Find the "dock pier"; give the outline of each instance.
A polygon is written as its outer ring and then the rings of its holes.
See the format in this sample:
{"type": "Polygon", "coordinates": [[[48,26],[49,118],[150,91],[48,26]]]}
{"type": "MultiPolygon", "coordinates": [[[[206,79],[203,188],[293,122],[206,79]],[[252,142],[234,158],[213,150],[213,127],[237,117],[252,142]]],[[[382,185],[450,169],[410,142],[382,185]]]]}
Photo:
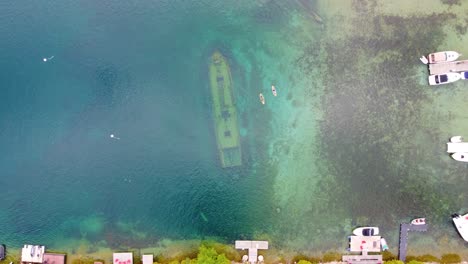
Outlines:
{"type": "Polygon", "coordinates": [[[408,233],[410,231],[424,232],[427,231],[427,224],[421,225],[414,225],[406,223],[401,223],[400,226],[400,231],[399,248],[399,252],[398,257],[399,255],[399,260],[405,262],[406,260],[407,247],[408,233]]]}
{"type": "Polygon", "coordinates": [[[461,60],[463,61],[443,62],[444,63],[429,64],[429,69],[430,75],[435,75],[447,73],[452,72],[461,72],[468,71],[468,60],[461,60]]]}

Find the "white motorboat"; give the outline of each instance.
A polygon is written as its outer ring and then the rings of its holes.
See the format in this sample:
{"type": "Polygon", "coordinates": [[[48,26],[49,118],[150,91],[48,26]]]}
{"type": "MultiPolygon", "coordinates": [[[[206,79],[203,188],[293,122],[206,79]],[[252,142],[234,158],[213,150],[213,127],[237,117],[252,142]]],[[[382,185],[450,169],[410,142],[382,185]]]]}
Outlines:
{"type": "Polygon", "coordinates": [[[272,85],[271,88],[272,92],[275,97],[277,96],[277,91],[274,85],[272,85]]]}
{"type": "Polygon", "coordinates": [[[431,75],[428,77],[428,81],[430,85],[438,85],[442,84],[451,83],[459,80],[460,78],[461,80],[461,74],[457,72],[449,72],[451,73],[447,73],[438,75],[431,75]]]}
{"type": "Polygon", "coordinates": [[[453,222],[459,233],[464,240],[468,242],[468,214],[466,214],[462,216],[458,214],[453,214],[452,217],[453,222]]]}
{"type": "Polygon", "coordinates": [[[260,93],[259,96],[260,101],[264,106],[265,102],[265,99],[262,93],[260,93]]]}
{"type": "Polygon", "coordinates": [[[453,159],[458,160],[456,161],[468,162],[468,153],[464,153],[456,152],[458,153],[454,153],[451,155],[453,159]]]}
{"type": "Polygon", "coordinates": [[[454,136],[450,138],[450,142],[447,143],[447,151],[448,153],[452,153],[452,158],[458,161],[467,162],[468,162],[468,142],[463,142],[463,138],[460,136],[454,136]]]}
{"type": "Polygon", "coordinates": [[[468,162],[468,142],[463,142],[463,138],[460,136],[454,136],[450,138],[450,142],[447,143],[447,153],[452,153],[452,158],[459,161],[468,162]]]}
{"type": "Polygon", "coordinates": [[[424,56],[419,59],[425,64],[431,64],[445,62],[449,62],[454,61],[460,57],[461,55],[460,53],[453,51],[445,51],[441,52],[437,52],[429,54],[427,57],[424,56]]]}
{"type": "Polygon", "coordinates": [[[462,79],[468,79],[468,72],[466,71],[464,72],[460,72],[461,78],[462,79]]]}
{"type": "Polygon", "coordinates": [[[416,218],[418,219],[413,219],[411,222],[412,225],[422,225],[426,224],[425,218],[416,218]]]}
{"type": "Polygon", "coordinates": [[[377,227],[360,227],[353,230],[353,234],[357,236],[375,236],[379,234],[379,228],[377,227]]]}

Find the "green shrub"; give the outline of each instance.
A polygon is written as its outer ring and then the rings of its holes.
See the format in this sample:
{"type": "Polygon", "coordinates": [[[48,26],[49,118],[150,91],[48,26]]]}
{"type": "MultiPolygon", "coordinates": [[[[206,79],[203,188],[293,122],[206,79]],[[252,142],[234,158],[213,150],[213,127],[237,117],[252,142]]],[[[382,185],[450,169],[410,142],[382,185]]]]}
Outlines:
{"type": "Polygon", "coordinates": [[[301,254],[294,256],[291,261],[291,263],[297,263],[301,261],[302,260],[307,260],[308,262],[309,258],[309,257],[305,255],[301,254]]]}
{"type": "Polygon", "coordinates": [[[313,257],[313,256],[309,258],[309,261],[312,263],[320,263],[323,261],[319,258],[317,257],[313,257]]]}
{"type": "Polygon", "coordinates": [[[415,260],[422,262],[440,262],[440,260],[436,257],[432,255],[426,254],[425,255],[419,256],[417,256],[415,260]]]}
{"type": "Polygon", "coordinates": [[[208,248],[203,245],[201,246],[200,247],[199,252],[197,256],[197,263],[200,264],[230,264],[230,262],[226,257],[224,254],[218,254],[214,248],[208,248]]]}
{"type": "Polygon", "coordinates": [[[454,253],[448,253],[450,254],[446,254],[442,255],[440,262],[440,263],[445,264],[456,263],[460,263],[461,261],[461,257],[458,255],[454,253]]]}
{"type": "Polygon", "coordinates": [[[312,263],[306,260],[300,260],[300,261],[296,263],[298,264],[312,264],[312,263]]]}
{"type": "Polygon", "coordinates": [[[390,261],[385,261],[385,264],[404,264],[402,261],[398,260],[388,260],[390,261]]]}
{"type": "Polygon", "coordinates": [[[328,252],[324,254],[322,258],[322,262],[328,262],[341,261],[342,259],[342,255],[340,253],[334,252],[328,252]]]}
{"type": "Polygon", "coordinates": [[[80,257],[82,258],[74,259],[72,262],[72,264],[94,264],[94,259],[90,257],[80,257]]]}
{"type": "Polygon", "coordinates": [[[425,263],[416,260],[412,260],[408,261],[408,257],[406,260],[407,260],[406,264],[423,264],[425,263]]]}
{"type": "Polygon", "coordinates": [[[382,253],[382,257],[383,261],[397,260],[399,258],[391,252],[389,251],[385,251],[382,253]]]}

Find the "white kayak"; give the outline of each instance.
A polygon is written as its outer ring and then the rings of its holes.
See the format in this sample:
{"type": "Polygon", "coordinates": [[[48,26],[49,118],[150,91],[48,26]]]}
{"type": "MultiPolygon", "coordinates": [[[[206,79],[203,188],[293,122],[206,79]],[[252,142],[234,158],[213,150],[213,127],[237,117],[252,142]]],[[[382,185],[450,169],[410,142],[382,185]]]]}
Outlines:
{"type": "Polygon", "coordinates": [[[265,99],[262,93],[260,93],[259,96],[260,101],[264,106],[265,102],[265,99]]]}
{"type": "Polygon", "coordinates": [[[274,85],[272,85],[271,88],[272,92],[274,96],[277,96],[277,91],[274,85]]]}

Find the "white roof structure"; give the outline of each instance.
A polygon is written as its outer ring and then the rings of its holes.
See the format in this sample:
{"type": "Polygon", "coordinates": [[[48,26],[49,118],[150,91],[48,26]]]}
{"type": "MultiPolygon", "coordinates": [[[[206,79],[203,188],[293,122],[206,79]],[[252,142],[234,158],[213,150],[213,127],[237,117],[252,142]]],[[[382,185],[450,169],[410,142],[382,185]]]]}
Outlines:
{"type": "Polygon", "coordinates": [[[350,246],[349,251],[354,252],[380,252],[381,250],[381,236],[349,236],[349,242],[350,246]]]}
{"type": "Polygon", "coordinates": [[[43,259],[45,250],[45,246],[35,245],[24,245],[21,252],[21,261],[25,263],[43,263],[43,259]]]}
{"type": "Polygon", "coordinates": [[[133,253],[129,252],[125,252],[121,253],[113,253],[113,264],[133,264],[133,253]]]}
{"type": "Polygon", "coordinates": [[[243,250],[248,249],[248,258],[249,262],[254,263],[258,262],[257,261],[258,255],[258,249],[268,249],[268,241],[254,241],[236,240],[235,243],[235,248],[237,249],[241,249],[243,250]]]}
{"type": "Polygon", "coordinates": [[[142,263],[145,264],[153,264],[153,254],[144,254],[142,257],[142,263]]]}

